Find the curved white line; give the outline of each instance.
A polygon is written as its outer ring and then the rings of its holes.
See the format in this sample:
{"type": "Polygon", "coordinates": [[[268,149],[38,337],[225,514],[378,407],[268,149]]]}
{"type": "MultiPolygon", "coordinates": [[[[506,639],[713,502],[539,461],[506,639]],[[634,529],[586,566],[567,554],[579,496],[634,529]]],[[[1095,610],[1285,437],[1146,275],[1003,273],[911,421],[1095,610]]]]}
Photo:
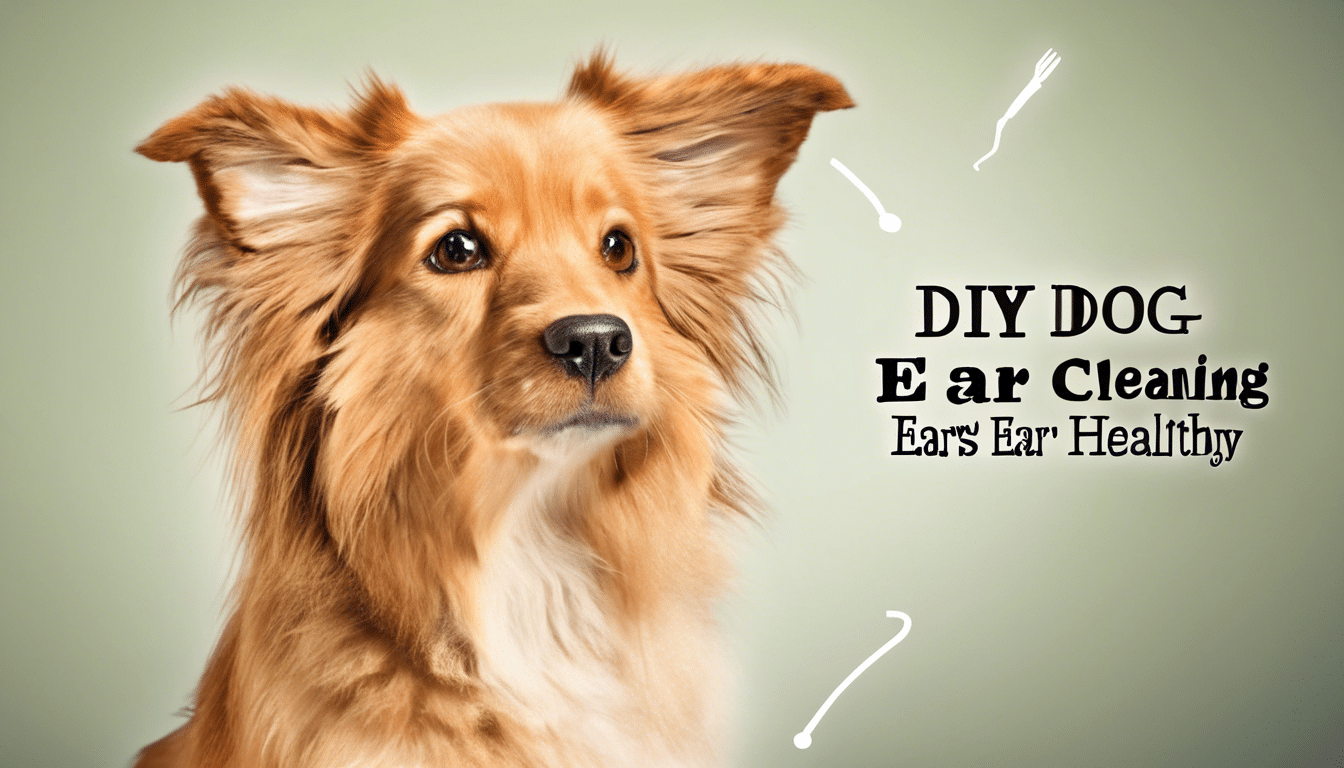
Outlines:
{"type": "Polygon", "coordinates": [[[807,749],[811,743],[811,733],[835,700],[846,688],[870,666],[889,650],[904,639],[911,629],[911,618],[902,611],[886,611],[886,617],[902,619],[904,627],[889,641],[871,655],[861,664],[833,691],[807,725],[804,730],[794,737],[794,745],[800,749],[807,749]]]}
{"type": "Polygon", "coordinates": [[[880,216],[887,213],[877,197],[858,177],[837,159],[832,158],[830,164],[844,175],[861,191],[874,207],[880,216]]]}
{"type": "Polygon", "coordinates": [[[973,164],[974,170],[978,171],[981,163],[996,153],[999,147],[1003,128],[1010,117],[1005,115],[997,121],[994,142],[992,150],[973,164]]]}

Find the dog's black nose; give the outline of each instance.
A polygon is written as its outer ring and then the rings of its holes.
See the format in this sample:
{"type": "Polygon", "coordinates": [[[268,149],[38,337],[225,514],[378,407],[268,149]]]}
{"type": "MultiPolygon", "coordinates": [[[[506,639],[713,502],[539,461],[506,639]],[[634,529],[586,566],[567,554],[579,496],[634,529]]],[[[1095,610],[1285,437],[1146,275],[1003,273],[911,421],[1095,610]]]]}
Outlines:
{"type": "Polygon", "coordinates": [[[554,322],[546,328],[542,335],[543,344],[548,352],[559,360],[568,375],[584,379],[594,384],[601,378],[613,375],[629,357],[633,346],[632,334],[627,324],[616,316],[605,314],[567,316],[554,322]]]}

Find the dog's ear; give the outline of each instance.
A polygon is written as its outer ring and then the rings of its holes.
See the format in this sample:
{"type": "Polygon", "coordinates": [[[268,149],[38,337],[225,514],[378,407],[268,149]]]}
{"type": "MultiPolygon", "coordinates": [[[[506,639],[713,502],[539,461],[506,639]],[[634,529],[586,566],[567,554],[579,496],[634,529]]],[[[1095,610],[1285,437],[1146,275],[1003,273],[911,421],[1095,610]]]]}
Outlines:
{"type": "Polygon", "coordinates": [[[769,204],[779,179],[792,163],[816,113],[855,106],[845,89],[834,77],[800,64],[755,64],[718,67],[680,75],[639,80],[616,75],[609,59],[600,52],[573,74],[569,95],[586,100],[615,115],[619,129],[656,169],[678,185],[694,206],[712,198],[722,200],[726,191],[746,195],[753,204],[769,204]]]}
{"type": "Polygon", "coordinates": [[[358,188],[358,167],[362,158],[399,141],[416,120],[400,91],[373,77],[350,113],[304,108],[242,89],[230,89],[163,125],[135,150],[153,161],[190,163],[205,208],[223,236],[242,251],[265,250],[295,238],[304,223],[314,223],[358,188]]]}
{"type": "Polygon", "coordinates": [[[619,76],[601,51],[574,72],[569,89],[570,97],[601,109],[617,131],[655,199],[660,303],[669,320],[680,333],[699,342],[730,386],[741,393],[745,373],[754,372],[769,382],[770,365],[752,327],[751,300],[763,298],[759,279],[789,264],[771,245],[771,237],[785,219],[773,200],[779,178],[791,166],[817,112],[847,108],[855,104],[836,78],[806,66],[791,64],[753,64],[718,67],[680,75],[640,79],[619,76]]]}

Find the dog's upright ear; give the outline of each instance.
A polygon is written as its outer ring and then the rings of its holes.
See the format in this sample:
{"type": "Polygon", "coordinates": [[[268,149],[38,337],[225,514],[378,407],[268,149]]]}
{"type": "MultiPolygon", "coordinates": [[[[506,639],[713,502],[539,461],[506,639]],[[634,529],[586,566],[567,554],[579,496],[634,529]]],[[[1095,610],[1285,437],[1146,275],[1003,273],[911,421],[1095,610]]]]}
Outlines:
{"type": "Polygon", "coordinates": [[[571,96],[587,100],[615,114],[622,133],[641,148],[646,158],[657,162],[663,171],[686,181],[705,181],[704,189],[683,188],[697,203],[722,198],[725,182],[757,204],[769,204],[780,176],[791,165],[816,113],[855,106],[844,87],[832,76],[799,64],[753,64],[722,66],[689,73],[641,80],[619,76],[606,56],[599,52],[573,74],[569,90],[571,96]]]}
{"type": "Polygon", "coordinates": [[[677,75],[638,79],[617,74],[607,56],[600,52],[576,70],[569,85],[569,97],[594,105],[607,115],[646,178],[646,186],[661,203],[652,213],[657,223],[660,302],[679,332],[700,342],[729,385],[738,390],[747,371],[769,378],[769,365],[751,327],[750,303],[761,296],[757,281],[772,266],[788,266],[770,243],[785,216],[774,203],[776,184],[794,160],[816,113],[855,106],[848,93],[836,78],[804,65],[763,63],[723,66],[677,75]]]}
{"type": "Polygon", "coordinates": [[[221,235],[231,244],[245,252],[264,250],[302,239],[304,225],[314,223],[359,189],[359,161],[370,153],[400,141],[416,120],[400,91],[372,77],[351,112],[309,109],[243,89],[230,89],[165,124],[135,149],[138,153],[157,161],[189,163],[206,209],[221,235]]]}
{"type": "Polygon", "coordinates": [[[359,255],[371,229],[368,219],[380,213],[372,174],[379,158],[408,135],[418,121],[399,90],[371,76],[349,111],[310,109],[241,89],[229,89],[163,125],[135,149],[150,160],[189,163],[206,211],[178,271],[179,304],[194,298],[207,301],[210,334],[232,350],[216,356],[218,363],[233,362],[217,375],[216,393],[228,389],[229,374],[245,371],[281,371],[273,356],[260,362],[249,358],[284,341],[299,359],[306,359],[335,337],[366,281],[359,255]]]}

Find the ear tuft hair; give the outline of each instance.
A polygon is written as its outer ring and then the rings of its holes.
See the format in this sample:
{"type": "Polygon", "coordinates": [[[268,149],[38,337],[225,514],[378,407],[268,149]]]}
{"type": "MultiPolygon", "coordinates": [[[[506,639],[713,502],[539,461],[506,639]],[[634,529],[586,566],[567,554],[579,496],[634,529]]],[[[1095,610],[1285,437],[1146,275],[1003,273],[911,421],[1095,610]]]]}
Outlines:
{"type": "Polygon", "coordinates": [[[587,62],[577,67],[571,78],[567,93],[572,98],[584,99],[599,105],[608,106],[614,104],[622,93],[630,90],[629,84],[615,72],[614,58],[608,50],[600,48],[591,55],[587,62]]]}
{"type": "Polygon", "coordinates": [[[418,120],[400,89],[378,77],[375,73],[370,72],[366,75],[362,88],[356,91],[355,105],[350,114],[350,118],[356,133],[356,140],[364,149],[374,152],[386,151],[402,141],[415,126],[418,120]]]}

